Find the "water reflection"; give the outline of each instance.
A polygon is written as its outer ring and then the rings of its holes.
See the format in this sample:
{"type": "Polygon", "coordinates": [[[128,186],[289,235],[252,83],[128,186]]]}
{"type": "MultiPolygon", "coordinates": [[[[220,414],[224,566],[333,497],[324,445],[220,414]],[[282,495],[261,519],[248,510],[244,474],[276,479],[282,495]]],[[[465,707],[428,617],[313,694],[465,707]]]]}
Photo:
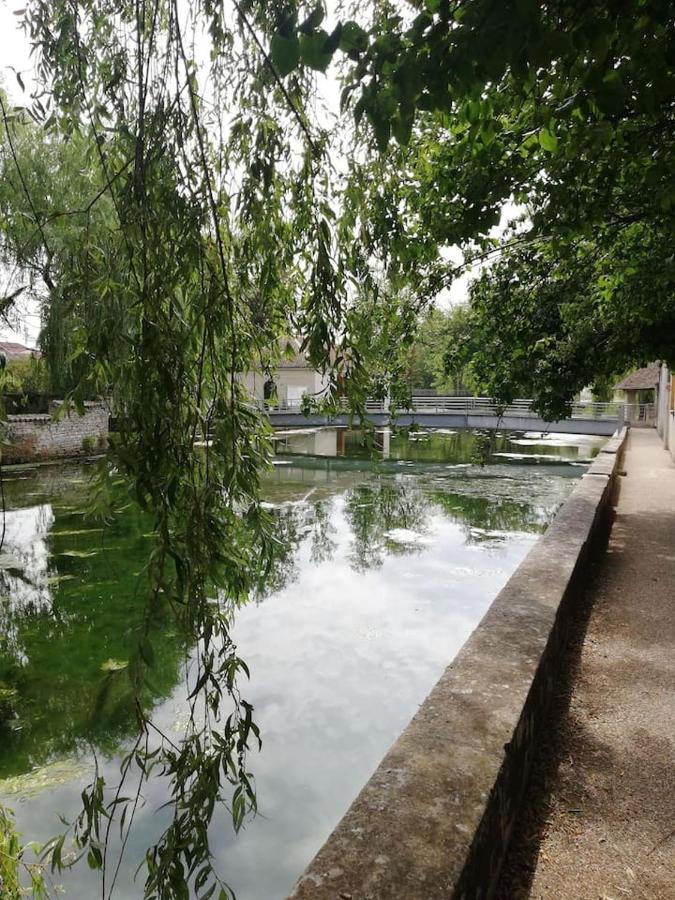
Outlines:
{"type": "Polygon", "coordinates": [[[55,519],[50,503],[8,513],[5,517],[5,533],[2,554],[0,558],[0,596],[4,599],[0,606],[0,656],[13,658],[18,666],[26,665],[28,659],[17,624],[20,619],[26,619],[43,614],[55,614],[52,601],[50,559],[46,538],[48,532],[55,519]]]}
{"type": "Polygon", "coordinates": [[[312,428],[278,430],[275,435],[276,453],[367,460],[373,459],[462,464],[474,464],[477,460],[477,446],[484,442],[488,451],[483,461],[490,463],[524,462],[529,463],[588,463],[598,453],[607,438],[590,435],[570,435],[553,433],[456,431],[451,429],[404,429],[393,433],[390,428],[378,428],[371,432],[352,430],[342,427],[318,427],[312,428]]]}
{"type": "MultiPolygon", "coordinates": [[[[471,442],[453,435],[388,435],[377,462],[363,436],[336,429],[285,437],[284,449],[265,485],[265,501],[275,519],[278,553],[253,602],[239,612],[234,632],[239,651],[253,672],[245,695],[253,701],[264,738],[263,752],[250,763],[256,774],[261,814],[236,838],[225,814],[213,827],[217,861],[242,900],[271,900],[285,896],[300,871],[333,827],[371,771],[480,618],[494,596],[572,487],[573,466],[519,463],[496,458],[484,467],[470,465],[471,442]]],[[[12,714],[0,718],[0,788],[17,808],[19,825],[30,839],[44,839],[59,829],[56,812],[72,815],[90,773],[92,748],[110,785],[116,782],[120,749],[134,728],[125,672],[105,664],[128,660],[143,610],[143,583],[138,579],[152,539],[147,518],[129,507],[105,530],[85,517],[86,473],[80,466],[23,473],[8,483],[7,535],[0,566],[0,689],[11,692],[12,714]]],[[[185,709],[180,674],[186,651],[165,615],[154,621],[156,663],[144,702],[154,706],[158,725],[175,731],[185,709]]],[[[120,881],[119,897],[140,896],[132,877],[143,851],[162,826],[162,785],[149,784],[120,881]]],[[[78,868],[66,880],[69,896],[95,896],[98,875],[78,868]]],[[[586,458],[591,447],[578,444],[569,459],[586,458]]]]}
{"type": "MultiPolygon", "coordinates": [[[[21,774],[57,756],[76,753],[87,740],[104,752],[114,752],[134,726],[131,684],[120,665],[126,662],[135,648],[144,613],[143,584],[138,576],[146,561],[149,544],[147,519],[129,507],[121,520],[104,530],[83,517],[86,483],[80,469],[68,468],[60,470],[69,490],[47,503],[54,471],[45,476],[43,470],[6,484],[7,503],[16,504],[37,497],[45,502],[8,511],[0,577],[0,689],[11,692],[11,703],[6,704],[0,725],[0,777],[21,774]]],[[[156,662],[143,700],[148,706],[169,695],[175,684],[184,649],[169,627],[169,616],[159,610],[152,629],[163,638],[157,642],[156,662]]]]}

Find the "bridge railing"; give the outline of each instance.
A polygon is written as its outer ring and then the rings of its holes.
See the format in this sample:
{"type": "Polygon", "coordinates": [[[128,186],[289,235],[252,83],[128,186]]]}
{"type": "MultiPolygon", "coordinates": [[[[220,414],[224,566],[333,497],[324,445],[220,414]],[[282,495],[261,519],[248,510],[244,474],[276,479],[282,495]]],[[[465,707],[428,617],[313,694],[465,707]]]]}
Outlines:
{"type": "Polygon", "coordinates": [[[645,404],[635,403],[625,403],[625,420],[631,424],[638,426],[642,425],[647,426],[652,426],[656,424],[657,418],[657,408],[656,404],[650,403],[645,404]]]}
{"type": "MultiPolygon", "coordinates": [[[[539,413],[534,409],[533,402],[527,399],[517,399],[506,405],[502,405],[489,398],[449,396],[415,397],[406,409],[399,409],[400,412],[409,412],[468,415],[482,415],[515,418],[540,418],[539,413]]],[[[584,402],[573,402],[571,409],[571,418],[582,418],[612,420],[618,418],[624,407],[622,402],[584,402]]],[[[264,407],[273,412],[301,412],[302,399],[291,400],[277,400],[272,403],[266,403],[264,407]]],[[[366,412],[385,413],[390,409],[388,401],[370,400],[366,404],[366,412]]],[[[347,408],[347,399],[342,399],[343,408],[347,408]]]]}
{"type": "MultiPolygon", "coordinates": [[[[412,411],[429,412],[451,412],[463,414],[483,414],[492,416],[517,417],[540,417],[531,400],[525,399],[517,399],[506,405],[500,404],[489,398],[443,397],[431,397],[413,398],[412,411]]],[[[618,417],[622,403],[587,402],[574,402],[570,413],[572,418],[614,419],[618,417]]]]}

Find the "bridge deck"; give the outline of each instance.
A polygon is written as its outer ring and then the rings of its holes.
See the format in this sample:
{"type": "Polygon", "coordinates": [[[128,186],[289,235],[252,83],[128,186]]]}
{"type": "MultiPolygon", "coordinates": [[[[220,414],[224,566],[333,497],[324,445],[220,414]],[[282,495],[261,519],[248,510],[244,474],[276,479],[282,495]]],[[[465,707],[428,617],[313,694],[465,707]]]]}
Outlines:
{"type": "MultiPolygon", "coordinates": [[[[414,425],[431,428],[474,429],[499,429],[508,431],[554,432],[611,436],[620,425],[616,417],[594,418],[590,416],[581,416],[550,423],[535,415],[509,415],[499,416],[493,413],[478,411],[470,412],[415,411],[396,414],[395,423],[403,427],[414,425]]],[[[331,416],[313,414],[306,416],[298,410],[277,410],[269,409],[269,418],[273,427],[334,426],[358,425],[359,421],[353,422],[347,414],[331,416]]],[[[391,424],[391,415],[387,412],[368,411],[368,421],[375,426],[384,426],[391,424]]]]}

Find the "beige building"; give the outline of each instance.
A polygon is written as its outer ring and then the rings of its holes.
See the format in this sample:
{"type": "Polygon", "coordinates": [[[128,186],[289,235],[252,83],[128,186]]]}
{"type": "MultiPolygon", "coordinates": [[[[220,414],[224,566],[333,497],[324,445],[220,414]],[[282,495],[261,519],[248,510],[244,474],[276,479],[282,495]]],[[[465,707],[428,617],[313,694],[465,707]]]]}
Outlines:
{"type": "Polygon", "coordinates": [[[623,399],[625,406],[625,413],[627,421],[634,425],[656,426],[660,381],[662,364],[657,361],[630,374],[615,386],[615,391],[620,392],[619,397],[623,399]]]}
{"type": "Polygon", "coordinates": [[[291,338],[288,342],[294,351],[293,357],[282,358],[274,370],[266,372],[259,371],[246,373],[242,380],[252,397],[259,401],[277,402],[282,406],[298,406],[305,394],[319,399],[325,394],[329,386],[328,376],[314,369],[300,349],[299,341],[291,338]]]}

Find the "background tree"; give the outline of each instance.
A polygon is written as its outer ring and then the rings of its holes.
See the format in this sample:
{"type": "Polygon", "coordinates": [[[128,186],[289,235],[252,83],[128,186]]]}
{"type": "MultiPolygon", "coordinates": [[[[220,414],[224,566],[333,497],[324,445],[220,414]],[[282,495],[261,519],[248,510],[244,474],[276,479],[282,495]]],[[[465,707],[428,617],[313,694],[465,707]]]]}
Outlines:
{"type": "MultiPolygon", "coordinates": [[[[427,302],[456,276],[458,268],[443,263],[443,248],[459,244],[469,265],[499,258],[497,269],[485,273],[472,293],[476,340],[467,344],[463,360],[473,355],[483,389],[505,400],[527,392],[548,415],[564,413],[573,395],[587,383],[657,357],[673,361],[673,244],[675,97],[675,27],[669,3],[658,0],[545,4],[533,0],[419,3],[412,18],[387,4],[376,5],[372,23],[343,23],[340,46],[354,62],[343,96],[359,123],[363,117],[382,155],[355,175],[363,194],[366,241],[389,258],[391,272],[413,283],[427,302]],[[491,233],[506,202],[517,202],[527,213],[520,225],[497,241],[491,233]]],[[[463,361],[452,346],[446,358],[452,366],[463,361]]]]}
{"type": "Polygon", "coordinates": [[[112,301],[101,305],[90,281],[88,261],[93,252],[106,259],[111,278],[119,278],[120,240],[111,198],[107,195],[94,152],[92,135],[75,131],[66,139],[57,132],[47,130],[30,118],[25,110],[11,110],[6,97],[0,97],[3,119],[0,135],[0,258],[6,272],[13,276],[8,281],[10,296],[16,292],[29,296],[41,311],[42,327],[39,339],[45,358],[51,393],[62,395],[77,391],[78,396],[88,397],[106,389],[94,364],[90,349],[86,345],[88,332],[104,335],[112,353],[120,354],[114,345],[124,331],[123,308],[112,301]]]}
{"type": "Polygon", "coordinates": [[[472,320],[468,307],[464,305],[457,305],[448,310],[432,307],[422,316],[411,347],[407,355],[407,378],[411,388],[433,389],[440,393],[474,393],[476,385],[470,366],[472,355],[468,350],[472,320]],[[461,359],[456,350],[462,349],[461,359]]]}

